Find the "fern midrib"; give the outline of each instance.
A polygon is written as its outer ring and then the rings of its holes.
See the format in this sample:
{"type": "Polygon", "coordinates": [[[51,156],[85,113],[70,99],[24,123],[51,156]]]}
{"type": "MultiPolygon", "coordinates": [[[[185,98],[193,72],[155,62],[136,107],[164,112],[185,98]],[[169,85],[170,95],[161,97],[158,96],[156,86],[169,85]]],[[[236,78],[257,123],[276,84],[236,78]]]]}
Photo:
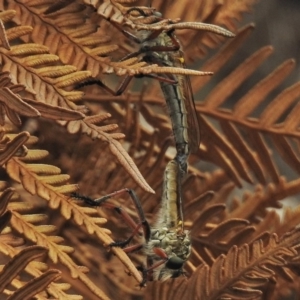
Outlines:
{"type": "Polygon", "coordinates": [[[207,110],[204,105],[203,107],[202,105],[197,105],[196,109],[198,113],[199,113],[205,116],[209,116],[217,120],[223,120],[227,121],[231,123],[238,124],[241,126],[260,132],[270,134],[278,135],[282,135],[286,137],[290,137],[299,138],[300,136],[300,131],[287,131],[284,129],[280,129],[280,124],[277,124],[271,127],[268,127],[264,128],[260,126],[259,119],[249,117],[244,120],[239,119],[235,117],[231,114],[231,110],[223,110],[223,111],[219,109],[213,110],[207,110]]]}

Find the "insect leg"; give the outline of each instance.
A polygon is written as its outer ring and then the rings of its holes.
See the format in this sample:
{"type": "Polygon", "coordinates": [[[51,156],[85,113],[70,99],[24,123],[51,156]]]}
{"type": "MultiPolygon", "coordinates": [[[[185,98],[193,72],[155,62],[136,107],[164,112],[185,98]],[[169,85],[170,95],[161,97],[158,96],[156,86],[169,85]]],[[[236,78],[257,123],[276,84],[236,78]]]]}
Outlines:
{"type": "Polygon", "coordinates": [[[142,223],[138,223],[140,224],[136,224],[136,226],[133,231],[131,235],[127,239],[123,241],[119,241],[111,243],[110,246],[113,247],[117,247],[124,248],[124,249],[123,250],[127,253],[129,253],[140,249],[141,244],[133,245],[134,246],[125,247],[129,244],[133,238],[139,231],[139,230],[142,226],[142,223]]]}
{"type": "Polygon", "coordinates": [[[140,77],[146,77],[155,79],[161,82],[164,82],[172,84],[176,84],[178,83],[175,79],[165,76],[166,77],[162,76],[161,76],[154,74],[144,74],[140,77]]]}
{"type": "Polygon", "coordinates": [[[180,49],[180,45],[178,41],[173,34],[172,34],[174,30],[171,30],[167,32],[167,33],[170,38],[172,42],[174,47],[175,47],[179,50],[180,49]]]}
{"type": "Polygon", "coordinates": [[[75,88],[78,89],[82,87],[95,84],[101,87],[109,93],[115,96],[118,96],[122,94],[126,89],[133,77],[128,75],[127,75],[120,84],[116,91],[113,90],[104,84],[101,80],[94,78],[88,79],[88,80],[83,82],[76,85],[75,88]]]}
{"type": "MultiPolygon", "coordinates": [[[[132,235],[126,240],[128,244],[136,233],[138,233],[139,229],[142,227],[145,239],[148,241],[150,237],[151,232],[150,231],[150,226],[148,222],[145,217],[140,201],[133,190],[126,188],[119,190],[94,200],[88,197],[80,195],[76,193],[72,193],[71,196],[75,198],[83,200],[87,204],[91,206],[100,206],[115,210],[133,230],[132,235]],[[138,225],[125,210],[121,206],[117,206],[111,203],[107,202],[110,198],[120,195],[128,192],[135,206],[138,213],[140,223],[139,221],[138,225]]],[[[126,246],[126,242],[125,245],[122,245],[123,247],[126,246]]],[[[111,245],[114,246],[119,246],[117,245],[111,245]]]]}
{"type": "Polygon", "coordinates": [[[143,244],[135,244],[137,245],[128,246],[130,247],[123,248],[123,251],[127,253],[131,253],[132,252],[141,250],[143,248],[143,244]]]}
{"type": "MultiPolygon", "coordinates": [[[[122,58],[120,61],[124,61],[131,58],[136,57],[141,54],[148,52],[162,52],[177,51],[181,48],[180,47],[178,43],[171,46],[162,46],[158,45],[154,46],[145,45],[140,48],[141,49],[135,52],[131,53],[130,53],[122,58]]],[[[150,36],[141,42],[142,43],[151,40],[155,39],[161,32],[156,31],[148,35],[150,36]],[[154,35],[155,33],[155,37],[154,35]]]]}
{"type": "Polygon", "coordinates": [[[165,263],[168,259],[167,258],[159,261],[154,264],[149,264],[152,266],[145,268],[147,267],[141,266],[137,267],[137,268],[142,274],[143,279],[141,283],[140,282],[140,287],[144,287],[146,283],[148,280],[152,280],[151,275],[152,277],[152,271],[156,268],[165,263]]]}
{"type": "Polygon", "coordinates": [[[142,42],[142,40],[137,37],[137,36],[130,32],[126,30],[125,30],[120,26],[114,22],[110,20],[110,18],[106,19],[110,24],[111,24],[126,37],[131,40],[139,44],[143,43],[142,42]]]}

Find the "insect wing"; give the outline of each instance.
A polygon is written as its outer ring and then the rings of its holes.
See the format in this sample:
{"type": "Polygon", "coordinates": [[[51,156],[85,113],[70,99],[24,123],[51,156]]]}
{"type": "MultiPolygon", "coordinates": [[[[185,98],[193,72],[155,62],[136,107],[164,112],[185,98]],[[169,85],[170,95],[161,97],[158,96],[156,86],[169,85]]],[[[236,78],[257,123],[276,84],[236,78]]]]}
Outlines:
{"type": "Polygon", "coordinates": [[[196,154],[199,150],[199,148],[201,137],[199,121],[198,117],[194,100],[192,88],[191,83],[189,76],[185,76],[184,78],[183,85],[183,90],[185,97],[186,107],[188,116],[187,120],[188,122],[188,135],[190,144],[191,152],[196,154]]]}

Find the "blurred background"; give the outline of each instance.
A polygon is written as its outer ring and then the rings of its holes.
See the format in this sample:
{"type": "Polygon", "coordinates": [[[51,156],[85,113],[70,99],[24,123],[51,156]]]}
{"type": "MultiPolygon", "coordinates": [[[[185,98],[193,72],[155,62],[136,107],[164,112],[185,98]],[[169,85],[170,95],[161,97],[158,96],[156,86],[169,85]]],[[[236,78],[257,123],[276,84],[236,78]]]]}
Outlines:
{"type": "MultiPolygon", "coordinates": [[[[272,99],[283,89],[300,80],[299,62],[300,60],[300,0],[260,0],[254,5],[252,13],[248,14],[244,14],[243,19],[239,28],[246,24],[255,23],[255,29],[248,39],[246,40],[244,44],[238,51],[234,61],[231,61],[218,76],[220,78],[226,75],[235,67],[260,48],[271,44],[274,48],[274,52],[261,66],[250,79],[245,82],[236,96],[241,96],[255,84],[271,72],[287,59],[294,58],[297,64],[296,68],[290,76],[282,83],[278,89],[271,93],[269,98],[272,99]]],[[[235,1],[244,1],[242,0],[232,0],[235,1]]]]}
{"type": "MultiPolygon", "coordinates": [[[[255,23],[255,29],[246,42],[238,51],[239,55],[233,62],[229,64],[224,72],[230,72],[233,66],[236,66],[260,48],[267,45],[272,45],[274,48],[274,52],[261,66],[250,79],[245,82],[239,91],[235,95],[239,97],[243,95],[260,80],[268,75],[282,63],[288,59],[293,58],[296,62],[296,66],[294,70],[280,86],[269,94],[268,100],[271,100],[282,91],[296,82],[300,80],[300,0],[261,0],[254,6],[252,14],[244,15],[242,24],[255,23]]],[[[282,162],[281,167],[281,173],[290,179],[299,177],[282,162]]],[[[299,195],[284,201],[284,206],[294,206],[299,205],[299,195]]],[[[277,210],[278,214],[283,211],[277,210]]],[[[231,102],[234,102],[234,96],[231,102]]],[[[280,162],[281,160],[278,156],[280,162]]]]}

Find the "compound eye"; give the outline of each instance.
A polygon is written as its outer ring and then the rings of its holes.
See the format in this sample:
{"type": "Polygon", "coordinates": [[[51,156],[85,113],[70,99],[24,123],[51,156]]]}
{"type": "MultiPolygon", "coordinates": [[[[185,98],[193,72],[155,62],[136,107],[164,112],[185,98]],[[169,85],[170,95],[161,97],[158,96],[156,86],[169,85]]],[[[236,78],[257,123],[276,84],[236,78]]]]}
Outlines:
{"type": "Polygon", "coordinates": [[[170,269],[175,270],[182,268],[183,265],[185,261],[180,258],[176,256],[172,257],[166,262],[166,267],[170,269]]]}

